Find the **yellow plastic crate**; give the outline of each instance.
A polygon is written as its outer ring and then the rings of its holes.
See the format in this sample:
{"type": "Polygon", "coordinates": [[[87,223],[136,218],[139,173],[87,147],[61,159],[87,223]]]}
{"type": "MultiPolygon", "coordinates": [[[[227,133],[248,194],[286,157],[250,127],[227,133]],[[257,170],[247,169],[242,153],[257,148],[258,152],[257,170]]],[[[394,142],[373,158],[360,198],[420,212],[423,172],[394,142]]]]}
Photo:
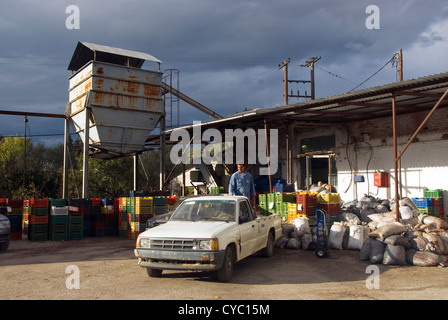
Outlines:
{"type": "Polygon", "coordinates": [[[291,213],[297,214],[297,204],[295,203],[288,203],[288,214],[291,213]]]}
{"type": "Polygon", "coordinates": [[[114,206],[112,205],[105,205],[107,206],[102,206],[101,209],[101,213],[104,214],[113,214],[115,213],[114,206]]]}
{"type": "Polygon", "coordinates": [[[135,200],[135,206],[138,207],[152,207],[153,205],[153,197],[136,197],[135,200]]]}
{"type": "Polygon", "coordinates": [[[319,194],[318,202],[322,204],[340,204],[340,197],[339,193],[329,193],[327,194],[319,194]]]}

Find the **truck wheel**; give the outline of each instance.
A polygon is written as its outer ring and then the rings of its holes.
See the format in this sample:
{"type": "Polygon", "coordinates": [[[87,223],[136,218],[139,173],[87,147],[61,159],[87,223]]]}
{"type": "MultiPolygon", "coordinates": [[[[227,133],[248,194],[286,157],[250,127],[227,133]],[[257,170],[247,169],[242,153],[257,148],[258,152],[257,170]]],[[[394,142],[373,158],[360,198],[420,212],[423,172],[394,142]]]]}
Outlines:
{"type": "Polygon", "coordinates": [[[232,247],[228,246],[226,250],[223,265],[217,272],[218,280],[222,282],[228,282],[231,280],[233,273],[234,260],[232,247]]]}
{"type": "Polygon", "coordinates": [[[267,243],[266,247],[262,250],[262,254],[263,256],[268,258],[273,256],[274,252],[274,237],[272,233],[270,231],[268,235],[267,243]]]}
{"type": "Polygon", "coordinates": [[[150,268],[146,268],[147,274],[151,277],[161,277],[163,270],[150,268]]]}

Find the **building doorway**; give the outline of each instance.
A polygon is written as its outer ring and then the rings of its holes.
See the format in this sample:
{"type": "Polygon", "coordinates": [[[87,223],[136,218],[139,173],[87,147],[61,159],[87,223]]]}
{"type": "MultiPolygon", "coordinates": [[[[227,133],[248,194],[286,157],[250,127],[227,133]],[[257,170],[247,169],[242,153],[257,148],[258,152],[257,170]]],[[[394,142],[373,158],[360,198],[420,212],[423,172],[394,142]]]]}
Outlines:
{"type": "Polygon", "coordinates": [[[307,185],[317,184],[319,181],[326,184],[330,184],[330,179],[332,186],[337,187],[337,171],[335,158],[328,155],[335,146],[335,135],[327,136],[312,138],[302,139],[300,147],[300,178],[300,188],[306,190],[307,185]],[[330,174],[330,166],[331,168],[331,177],[330,174]],[[309,180],[307,182],[307,176],[309,180]]]}

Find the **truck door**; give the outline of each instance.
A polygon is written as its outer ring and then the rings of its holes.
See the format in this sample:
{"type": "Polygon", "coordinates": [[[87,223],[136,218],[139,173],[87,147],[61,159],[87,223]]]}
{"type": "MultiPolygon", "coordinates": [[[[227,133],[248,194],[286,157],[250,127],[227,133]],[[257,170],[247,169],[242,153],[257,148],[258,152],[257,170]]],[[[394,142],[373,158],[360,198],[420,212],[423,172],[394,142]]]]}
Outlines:
{"type": "Polygon", "coordinates": [[[257,251],[257,241],[259,230],[257,221],[255,221],[247,201],[243,200],[239,202],[239,220],[240,242],[239,247],[241,258],[248,256],[252,254],[257,251]]]}

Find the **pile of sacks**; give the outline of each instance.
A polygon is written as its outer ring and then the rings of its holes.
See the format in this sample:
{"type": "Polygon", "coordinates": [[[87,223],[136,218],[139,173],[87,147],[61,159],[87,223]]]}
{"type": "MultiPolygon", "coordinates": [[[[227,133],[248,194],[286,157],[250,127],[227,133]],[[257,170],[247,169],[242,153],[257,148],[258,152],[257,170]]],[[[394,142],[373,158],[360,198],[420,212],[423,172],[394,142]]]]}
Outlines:
{"type": "Polygon", "coordinates": [[[309,225],[309,220],[306,218],[296,218],[288,224],[282,224],[282,236],[276,241],[275,246],[278,248],[285,249],[283,248],[296,250],[305,249],[309,249],[310,243],[312,242],[312,238],[311,229],[309,225]]]}
{"type": "MultiPolygon", "coordinates": [[[[396,265],[435,266],[446,266],[448,259],[448,223],[438,217],[420,214],[415,204],[408,198],[401,199],[399,205],[400,220],[396,222],[395,204],[387,200],[380,200],[369,197],[364,197],[359,201],[343,204],[341,212],[337,218],[337,222],[333,222],[327,233],[329,249],[339,249],[360,250],[360,260],[369,261],[373,264],[396,265]]],[[[309,249],[311,244],[316,240],[316,230],[312,230],[308,218],[297,218],[282,226],[282,236],[275,244],[276,248],[297,249],[309,249]]]]}
{"type": "Polygon", "coordinates": [[[359,231],[360,244],[360,260],[375,264],[396,265],[437,266],[445,266],[448,259],[448,223],[440,218],[419,213],[415,204],[408,198],[400,199],[399,206],[400,220],[396,223],[395,205],[385,201],[378,201],[364,198],[361,202],[361,206],[350,204],[344,208],[345,212],[341,213],[347,217],[339,224],[335,224],[330,228],[329,244],[330,248],[339,249],[355,249],[344,245],[344,238],[355,231],[359,231]]]}

